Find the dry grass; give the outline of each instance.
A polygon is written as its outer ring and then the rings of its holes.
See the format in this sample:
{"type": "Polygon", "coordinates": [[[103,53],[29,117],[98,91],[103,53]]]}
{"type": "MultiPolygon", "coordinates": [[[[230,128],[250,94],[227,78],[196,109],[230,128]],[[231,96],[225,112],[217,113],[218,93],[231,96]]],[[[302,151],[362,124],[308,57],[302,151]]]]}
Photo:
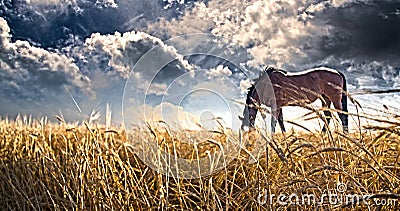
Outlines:
{"type": "MultiPolygon", "coordinates": [[[[222,150],[227,150],[230,142],[240,141],[237,134],[231,131],[173,131],[166,126],[147,125],[148,127],[127,132],[117,129],[103,128],[94,124],[85,123],[81,126],[68,125],[64,122],[57,124],[47,123],[44,119],[36,121],[26,118],[13,121],[4,118],[0,123],[0,210],[83,209],[97,210],[110,209],[159,209],[252,210],[277,209],[312,210],[317,209],[324,210],[349,209],[398,210],[400,194],[400,124],[388,124],[384,126],[371,126],[364,130],[349,134],[332,131],[326,134],[297,132],[276,135],[273,139],[257,132],[242,134],[242,150],[223,162],[222,168],[212,174],[190,179],[168,176],[155,170],[157,166],[146,165],[141,159],[143,154],[151,153],[146,146],[153,144],[174,158],[179,158],[195,162],[199,158],[216,161],[213,155],[222,150]],[[340,202],[334,203],[318,203],[325,194],[336,194],[340,196],[345,194],[370,195],[369,204],[340,202]],[[277,197],[281,194],[296,194],[301,197],[307,194],[312,194],[318,199],[317,203],[293,205],[278,203],[277,197]],[[377,206],[373,201],[381,199],[390,202],[390,206],[377,206]],[[252,156],[259,157],[256,161],[248,158],[256,147],[262,149],[252,156]],[[337,184],[347,185],[345,193],[338,191],[337,184]],[[268,142],[268,150],[265,154],[265,146],[258,143],[268,142]]],[[[163,159],[158,159],[162,167],[172,164],[163,159]]],[[[400,123],[400,119],[391,119],[391,122],[400,123]]],[[[214,164],[210,162],[198,166],[204,166],[214,164]]]]}

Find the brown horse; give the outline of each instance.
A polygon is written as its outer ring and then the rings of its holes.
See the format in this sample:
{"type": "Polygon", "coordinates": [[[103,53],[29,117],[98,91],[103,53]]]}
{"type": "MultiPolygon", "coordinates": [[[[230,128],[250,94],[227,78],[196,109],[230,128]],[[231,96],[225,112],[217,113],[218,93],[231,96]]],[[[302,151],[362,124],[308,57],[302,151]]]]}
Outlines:
{"type": "MultiPolygon", "coordinates": [[[[313,102],[320,98],[324,107],[329,108],[332,102],[336,110],[343,111],[338,113],[340,120],[341,120],[344,132],[348,132],[347,96],[346,95],[346,80],[343,74],[333,69],[322,67],[308,70],[296,73],[289,73],[283,70],[276,69],[271,67],[267,67],[253,85],[249,88],[247,96],[245,108],[243,113],[244,117],[240,118],[242,121],[242,130],[246,126],[254,129],[254,124],[257,112],[262,104],[271,107],[271,129],[274,134],[276,123],[278,121],[282,131],[285,132],[283,120],[282,107],[291,105],[302,106],[313,102]]],[[[325,132],[332,116],[330,110],[324,111],[326,119],[326,123],[323,128],[323,132],[325,132]]]]}

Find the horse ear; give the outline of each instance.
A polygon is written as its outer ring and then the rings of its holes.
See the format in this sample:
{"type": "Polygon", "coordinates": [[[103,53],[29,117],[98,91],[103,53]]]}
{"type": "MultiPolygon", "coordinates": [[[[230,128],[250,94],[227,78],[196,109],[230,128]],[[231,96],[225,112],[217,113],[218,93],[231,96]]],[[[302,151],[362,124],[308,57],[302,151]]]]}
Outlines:
{"type": "Polygon", "coordinates": [[[244,119],[245,118],[238,115],[239,120],[243,121],[244,119]]]}

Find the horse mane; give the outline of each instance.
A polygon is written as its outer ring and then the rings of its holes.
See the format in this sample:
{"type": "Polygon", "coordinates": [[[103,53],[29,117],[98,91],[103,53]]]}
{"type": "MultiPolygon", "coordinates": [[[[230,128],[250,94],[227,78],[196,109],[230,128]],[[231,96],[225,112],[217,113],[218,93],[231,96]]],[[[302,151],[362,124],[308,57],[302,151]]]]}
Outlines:
{"type": "Polygon", "coordinates": [[[261,72],[264,72],[260,75],[264,75],[263,76],[267,74],[269,74],[275,72],[279,72],[284,74],[288,74],[286,73],[288,72],[282,69],[278,69],[274,67],[270,66],[268,66],[264,69],[265,70],[261,72]]]}
{"type": "Polygon", "coordinates": [[[275,67],[267,65],[265,69],[261,71],[258,78],[254,79],[253,80],[254,84],[255,84],[261,79],[267,75],[268,75],[274,72],[278,72],[283,74],[287,74],[287,71],[280,69],[275,68],[275,67]]]}

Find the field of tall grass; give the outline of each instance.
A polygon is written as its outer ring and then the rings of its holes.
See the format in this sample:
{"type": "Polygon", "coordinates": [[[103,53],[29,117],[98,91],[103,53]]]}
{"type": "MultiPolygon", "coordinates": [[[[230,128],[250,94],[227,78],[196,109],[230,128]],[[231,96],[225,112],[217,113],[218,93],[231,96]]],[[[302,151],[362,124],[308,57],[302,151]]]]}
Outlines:
{"type": "Polygon", "coordinates": [[[162,209],[197,210],[327,210],[347,209],[400,210],[400,116],[393,115],[390,119],[376,119],[377,124],[363,127],[348,134],[344,134],[339,130],[333,129],[327,133],[293,131],[271,137],[260,131],[245,132],[240,136],[235,132],[227,130],[209,131],[175,131],[164,124],[148,124],[147,127],[126,131],[120,128],[85,122],[81,124],[69,124],[57,115],[58,123],[49,123],[46,118],[34,120],[27,117],[19,117],[13,120],[2,118],[0,124],[0,210],[40,210],[44,209],[113,210],[129,209],[136,210],[162,209]],[[217,158],[213,155],[229,148],[228,142],[235,142],[241,146],[240,150],[225,157],[212,171],[192,177],[190,169],[184,176],[174,174],[180,167],[164,170],[172,162],[164,156],[154,157],[153,166],[149,160],[142,159],[150,147],[157,156],[162,151],[174,160],[181,159],[196,162],[200,159],[209,161],[198,165],[209,168],[217,158]]]}

